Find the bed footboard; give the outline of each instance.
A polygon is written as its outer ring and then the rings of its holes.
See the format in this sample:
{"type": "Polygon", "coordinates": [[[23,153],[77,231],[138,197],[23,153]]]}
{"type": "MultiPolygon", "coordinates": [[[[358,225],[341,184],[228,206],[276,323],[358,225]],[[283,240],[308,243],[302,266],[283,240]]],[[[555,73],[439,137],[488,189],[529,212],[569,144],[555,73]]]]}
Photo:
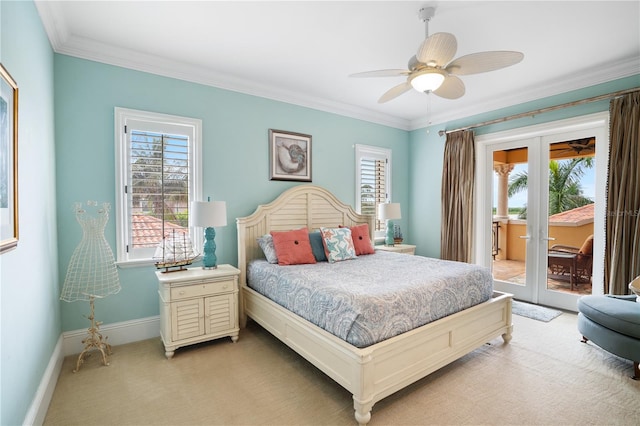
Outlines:
{"type": "Polygon", "coordinates": [[[376,402],[456,360],[500,335],[506,344],[510,341],[512,332],[511,295],[498,292],[488,301],[403,334],[366,348],[357,348],[347,343],[281,307],[253,290],[245,287],[243,293],[246,314],[295,351],[353,394],[355,420],[362,425],[367,424],[371,417],[371,409],[376,402]]]}

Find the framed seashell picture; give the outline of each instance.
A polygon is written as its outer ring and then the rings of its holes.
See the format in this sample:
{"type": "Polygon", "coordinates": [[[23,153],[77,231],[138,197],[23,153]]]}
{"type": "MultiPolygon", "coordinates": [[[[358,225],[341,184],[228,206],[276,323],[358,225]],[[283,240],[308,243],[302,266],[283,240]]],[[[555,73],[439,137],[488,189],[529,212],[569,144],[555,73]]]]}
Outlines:
{"type": "Polygon", "coordinates": [[[270,180],[286,180],[312,182],[312,165],[311,161],[312,151],[312,139],[311,135],[278,130],[273,129],[269,129],[270,171],[270,180]]]}

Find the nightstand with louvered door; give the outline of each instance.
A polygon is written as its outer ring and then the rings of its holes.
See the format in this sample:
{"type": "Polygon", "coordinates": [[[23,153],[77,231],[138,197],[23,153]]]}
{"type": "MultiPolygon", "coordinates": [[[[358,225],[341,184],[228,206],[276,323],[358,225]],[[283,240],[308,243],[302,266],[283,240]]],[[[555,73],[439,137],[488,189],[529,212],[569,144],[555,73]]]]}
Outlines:
{"type": "Polygon", "coordinates": [[[161,329],[161,336],[165,349],[166,358],[171,358],[177,348],[218,338],[230,336],[233,342],[238,340],[239,332],[238,309],[238,277],[241,271],[229,265],[218,265],[217,269],[190,268],[183,271],[163,273],[156,272],[159,283],[159,294],[161,329]]]}

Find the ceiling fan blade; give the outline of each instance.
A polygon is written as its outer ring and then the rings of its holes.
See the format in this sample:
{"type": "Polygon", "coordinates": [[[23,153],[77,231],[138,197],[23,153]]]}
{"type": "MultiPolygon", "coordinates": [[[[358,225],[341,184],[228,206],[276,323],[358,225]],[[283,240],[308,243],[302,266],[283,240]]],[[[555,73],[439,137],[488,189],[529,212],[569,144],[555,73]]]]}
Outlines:
{"type": "Polygon", "coordinates": [[[455,36],[449,33],[440,32],[430,36],[422,42],[418,49],[416,56],[418,61],[430,66],[443,66],[451,60],[457,51],[457,42],[455,36]]]}
{"type": "Polygon", "coordinates": [[[379,70],[363,72],[352,74],[348,76],[351,77],[364,78],[369,77],[379,77],[402,76],[407,76],[410,72],[409,70],[399,69],[385,69],[383,70],[379,70]]]}
{"type": "Polygon", "coordinates": [[[513,65],[521,61],[524,57],[524,53],[513,51],[488,51],[486,52],[480,52],[466,55],[456,59],[446,66],[446,71],[451,74],[460,75],[467,75],[492,71],[513,65]]]}
{"type": "Polygon", "coordinates": [[[378,103],[383,103],[387,102],[391,100],[412,89],[411,83],[407,82],[403,83],[393,87],[382,95],[378,101],[378,103]]]}
{"type": "Polygon", "coordinates": [[[464,84],[461,79],[456,76],[452,75],[448,75],[445,79],[441,86],[433,92],[437,96],[448,99],[455,99],[459,98],[463,96],[465,92],[465,88],[464,84]]]}

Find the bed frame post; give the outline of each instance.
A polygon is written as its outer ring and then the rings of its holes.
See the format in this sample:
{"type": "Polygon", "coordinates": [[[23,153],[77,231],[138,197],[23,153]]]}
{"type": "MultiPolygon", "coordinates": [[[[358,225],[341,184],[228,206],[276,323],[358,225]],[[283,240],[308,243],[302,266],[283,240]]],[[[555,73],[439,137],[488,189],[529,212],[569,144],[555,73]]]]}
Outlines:
{"type": "Polygon", "coordinates": [[[238,259],[238,267],[240,271],[240,278],[239,282],[240,286],[238,303],[239,315],[239,324],[240,328],[246,328],[247,318],[244,305],[244,289],[246,286],[246,265],[247,261],[246,256],[246,228],[243,226],[244,222],[243,218],[237,218],[236,221],[237,225],[238,259]]]}

